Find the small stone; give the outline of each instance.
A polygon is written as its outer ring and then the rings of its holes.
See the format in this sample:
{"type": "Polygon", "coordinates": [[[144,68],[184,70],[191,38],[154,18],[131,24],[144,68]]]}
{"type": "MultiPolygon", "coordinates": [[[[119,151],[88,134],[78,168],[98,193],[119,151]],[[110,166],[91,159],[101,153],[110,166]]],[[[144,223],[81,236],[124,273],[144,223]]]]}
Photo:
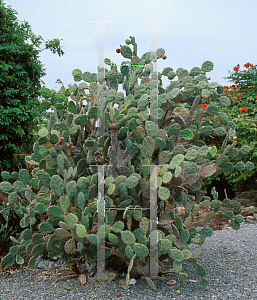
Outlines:
{"type": "Polygon", "coordinates": [[[250,207],[244,207],[241,212],[241,215],[243,216],[254,215],[252,214],[257,213],[257,207],[253,206],[248,206],[250,207]]]}
{"type": "Polygon", "coordinates": [[[122,279],[119,281],[119,285],[126,285],[126,281],[123,279],[122,279]]]}
{"type": "Polygon", "coordinates": [[[136,280],[133,278],[131,278],[129,282],[130,285],[132,285],[136,284],[136,280]]]}

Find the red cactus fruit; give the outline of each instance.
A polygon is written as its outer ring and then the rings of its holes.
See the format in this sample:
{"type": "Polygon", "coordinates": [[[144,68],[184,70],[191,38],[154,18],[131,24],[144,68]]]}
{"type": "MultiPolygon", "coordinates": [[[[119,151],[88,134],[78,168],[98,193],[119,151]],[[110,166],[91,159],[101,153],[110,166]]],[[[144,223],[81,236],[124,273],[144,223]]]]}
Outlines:
{"type": "Polygon", "coordinates": [[[70,150],[73,150],[74,148],[74,146],[70,146],[70,150]]]}
{"type": "Polygon", "coordinates": [[[122,49],[118,48],[116,49],[116,53],[120,53],[122,51],[120,50],[122,49]]]}
{"type": "Polygon", "coordinates": [[[168,57],[166,55],[162,55],[162,59],[164,60],[168,57]]]}

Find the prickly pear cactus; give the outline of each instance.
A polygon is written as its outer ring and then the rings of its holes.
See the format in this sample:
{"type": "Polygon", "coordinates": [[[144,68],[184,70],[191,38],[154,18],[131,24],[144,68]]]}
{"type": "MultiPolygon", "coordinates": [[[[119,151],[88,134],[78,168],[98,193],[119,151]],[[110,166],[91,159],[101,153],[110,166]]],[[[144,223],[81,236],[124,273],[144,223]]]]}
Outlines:
{"type": "MultiPolygon", "coordinates": [[[[28,166],[34,167],[30,171],[22,169],[12,176],[2,171],[2,177],[7,180],[0,183],[0,190],[8,194],[8,201],[22,218],[20,225],[24,230],[19,241],[13,238],[14,245],[2,260],[1,265],[23,264],[24,260],[19,253],[23,247],[32,256],[29,262],[30,268],[34,265],[36,257],[46,251],[59,255],[66,260],[72,255],[85,256],[87,267],[97,259],[97,245],[101,239],[105,240],[106,248],[102,255],[108,262],[113,255],[128,266],[127,285],[130,277],[149,276],[149,250],[150,241],[154,236],[158,236],[158,242],[154,246],[158,250],[160,262],[167,257],[182,281],[187,279],[187,274],[182,272],[182,261],[194,262],[198,276],[202,276],[202,284],[207,285],[208,281],[205,277],[205,269],[196,262],[200,254],[199,248],[192,250],[190,243],[202,245],[206,237],[212,236],[212,229],[206,226],[201,230],[197,230],[192,224],[192,219],[204,208],[210,207],[210,212],[206,220],[222,214],[219,210],[221,206],[231,207],[231,211],[223,216],[231,221],[231,226],[237,231],[243,219],[240,214],[236,215],[241,209],[240,203],[233,203],[228,199],[219,202],[216,191],[213,191],[213,201],[201,191],[201,180],[212,176],[218,172],[231,172],[234,167],[229,158],[234,158],[239,152],[246,153],[250,150],[245,146],[237,150],[233,141],[235,126],[222,111],[222,107],[231,104],[216,82],[210,82],[206,74],[213,69],[213,62],[205,61],[200,68],[196,66],[189,71],[180,68],[175,71],[170,67],[164,68],[162,72],[153,72],[153,63],[166,52],[161,47],[154,52],[147,52],[141,58],[137,56],[137,45],[133,36],[121,48],[121,55],[128,60],[122,62],[120,69],[109,59],[105,59],[106,67],[98,72],[106,75],[97,77],[97,73],[83,72],[77,69],[72,72],[75,83],[66,89],[62,86],[58,92],[43,87],[41,93],[44,99],[40,107],[47,109],[52,108],[53,112],[48,120],[47,127],[39,131],[33,154],[25,159],[28,166]],[[97,229],[98,215],[97,201],[98,181],[98,165],[106,165],[104,185],[105,191],[105,225],[97,229]],[[149,207],[150,195],[150,177],[156,182],[158,201],[158,215],[157,230],[151,230],[153,223],[147,211],[140,209],[149,207]],[[97,125],[99,98],[104,94],[105,133],[98,137],[97,125]],[[219,153],[215,147],[207,147],[204,142],[204,137],[212,134],[225,138],[219,153]],[[33,227],[38,216],[44,216],[44,221],[34,231],[33,227]],[[169,78],[170,83],[165,90],[162,86],[162,76],[169,78]],[[209,98],[210,103],[206,109],[201,109],[203,98],[209,98]],[[176,207],[183,204],[186,213],[181,217],[176,207]],[[150,165],[158,165],[156,174],[151,174],[150,165]],[[99,82],[105,83],[103,91],[99,91],[99,82]],[[117,92],[120,83],[126,93],[117,92]],[[115,208],[124,209],[122,213],[115,208]]],[[[249,171],[255,166],[250,162],[235,166],[241,170],[246,167],[249,171]]]]}

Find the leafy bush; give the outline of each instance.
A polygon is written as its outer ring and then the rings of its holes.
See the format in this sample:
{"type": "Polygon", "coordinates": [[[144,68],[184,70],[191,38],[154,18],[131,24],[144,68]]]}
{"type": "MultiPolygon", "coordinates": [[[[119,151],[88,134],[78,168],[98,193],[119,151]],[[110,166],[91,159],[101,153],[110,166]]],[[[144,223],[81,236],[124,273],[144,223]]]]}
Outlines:
{"type": "MultiPolygon", "coordinates": [[[[43,40],[42,36],[36,36],[32,31],[29,22],[19,23],[16,16],[17,13],[9,6],[6,7],[4,2],[0,0],[0,87],[1,91],[0,98],[0,171],[17,171],[24,166],[24,155],[21,160],[19,156],[13,156],[13,154],[26,154],[32,152],[32,144],[36,141],[34,133],[38,131],[37,124],[43,121],[44,112],[40,107],[39,99],[42,80],[40,79],[46,75],[43,65],[39,60],[40,46],[43,40]]],[[[55,40],[45,42],[45,47],[53,52],[57,52],[59,56],[64,54],[60,46],[60,40],[54,39],[55,40]]]]}
{"type": "MultiPolygon", "coordinates": [[[[230,106],[223,107],[222,109],[236,125],[236,139],[239,147],[245,146],[250,147],[250,151],[246,154],[243,150],[235,156],[236,151],[230,156],[232,164],[237,164],[239,168],[235,168],[231,173],[223,175],[225,179],[232,187],[236,182],[239,187],[244,187],[246,183],[244,182],[250,177],[256,177],[256,169],[250,171],[247,169],[241,169],[239,164],[242,160],[247,159],[255,165],[257,162],[257,152],[256,148],[257,142],[257,119],[255,118],[257,114],[257,87],[256,66],[247,62],[244,66],[245,70],[241,70],[239,65],[233,68],[233,71],[227,79],[234,84],[230,86],[222,86],[224,95],[227,95],[231,102],[230,106]]],[[[222,143],[222,139],[218,137],[208,137],[205,141],[207,145],[215,144],[219,150],[222,143]]],[[[209,98],[204,101],[208,104],[209,98]]],[[[208,179],[208,184],[210,184],[211,179],[208,179]]]]}
{"type": "Polygon", "coordinates": [[[0,257],[2,257],[7,254],[12,244],[11,239],[13,236],[15,232],[20,233],[23,229],[19,226],[21,218],[19,216],[9,205],[9,203],[7,203],[7,208],[4,201],[4,206],[0,211],[0,225],[1,223],[0,232],[0,257]]]}

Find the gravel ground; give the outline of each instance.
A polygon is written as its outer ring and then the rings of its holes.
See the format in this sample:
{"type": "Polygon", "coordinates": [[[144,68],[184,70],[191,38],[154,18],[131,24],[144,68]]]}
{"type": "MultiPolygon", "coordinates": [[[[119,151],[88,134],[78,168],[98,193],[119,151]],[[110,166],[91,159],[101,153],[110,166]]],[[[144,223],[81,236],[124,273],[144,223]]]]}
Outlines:
{"type": "Polygon", "coordinates": [[[157,291],[153,291],[143,279],[137,280],[136,284],[130,286],[128,290],[124,290],[118,285],[118,281],[98,284],[87,283],[81,286],[77,278],[68,278],[53,284],[54,279],[43,281],[36,278],[41,271],[37,269],[23,269],[19,272],[15,274],[6,276],[0,275],[1,284],[0,287],[0,300],[15,299],[45,299],[57,300],[64,299],[72,299],[76,300],[87,299],[169,299],[177,299],[198,300],[202,299],[215,300],[223,300],[230,299],[247,300],[245,299],[257,300],[257,224],[250,224],[242,223],[238,232],[228,227],[228,229],[220,231],[214,231],[212,236],[207,238],[202,246],[191,244],[192,248],[199,247],[202,253],[197,261],[206,268],[207,276],[205,277],[209,280],[209,284],[206,288],[200,284],[201,279],[195,272],[193,265],[187,262],[183,263],[183,272],[187,273],[191,279],[198,281],[195,283],[181,282],[177,274],[160,279],[154,281],[157,291]],[[174,285],[167,285],[168,280],[177,280],[174,285]],[[72,289],[66,290],[63,286],[63,284],[72,289]],[[121,297],[117,297],[117,292],[121,292],[121,297]]]}

